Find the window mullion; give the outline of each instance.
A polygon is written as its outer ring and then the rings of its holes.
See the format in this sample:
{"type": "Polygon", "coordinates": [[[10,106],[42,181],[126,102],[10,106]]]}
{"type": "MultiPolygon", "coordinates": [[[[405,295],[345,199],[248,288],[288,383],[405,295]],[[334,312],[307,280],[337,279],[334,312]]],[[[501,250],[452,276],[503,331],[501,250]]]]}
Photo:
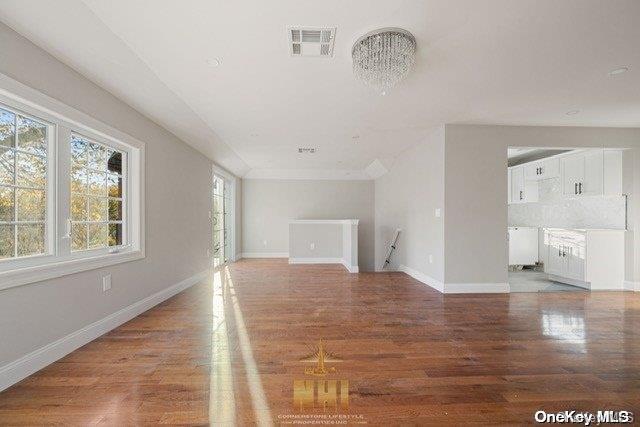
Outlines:
{"type": "Polygon", "coordinates": [[[57,135],[57,210],[57,230],[56,237],[58,254],[62,256],[71,254],[71,245],[70,224],[71,210],[70,206],[71,200],[70,194],[71,166],[71,153],[69,141],[71,140],[71,129],[63,126],[58,126],[57,135]]]}

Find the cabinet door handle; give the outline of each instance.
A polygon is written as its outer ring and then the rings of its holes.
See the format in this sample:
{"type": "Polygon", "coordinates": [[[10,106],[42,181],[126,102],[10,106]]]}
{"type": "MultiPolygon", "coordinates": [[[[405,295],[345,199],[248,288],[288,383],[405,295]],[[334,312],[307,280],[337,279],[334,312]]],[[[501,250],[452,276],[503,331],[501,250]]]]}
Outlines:
{"type": "Polygon", "coordinates": [[[574,186],[575,186],[574,189],[574,194],[578,194],[578,183],[575,183],[574,186]]]}
{"type": "Polygon", "coordinates": [[[582,189],[582,185],[584,184],[580,183],[579,184],[579,194],[582,194],[583,193],[582,189]]]}
{"type": "Polygon", "coordinates": [[[559,257],[563,255],[562,254],[561,247],[557,248],[559,249],[559,257]]]}
{"type": "Polygon", "coordinates": [[[523,198],[523,191],[520,191],[519,194],[519,199],[522,200],[523,198]]]}

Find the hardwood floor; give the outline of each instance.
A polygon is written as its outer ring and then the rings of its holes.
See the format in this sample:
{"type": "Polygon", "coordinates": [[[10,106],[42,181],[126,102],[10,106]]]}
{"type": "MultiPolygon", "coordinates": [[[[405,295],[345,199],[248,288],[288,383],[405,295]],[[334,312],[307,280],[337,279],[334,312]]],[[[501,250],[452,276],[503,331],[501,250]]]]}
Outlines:
{"type": "Polygon", "coordinates": [[[321,338],[327,354],[326,367],[337,369],[325,378],[349,381],[349,408],[336,412],[369,425],[404,425],[532,423],[535,411],[627,409],[640,416],[640,295],[628,292],[503,294],[499,295],[443,295],[401,273],[349,275],[341,266],[290,266],[283,260],[243,260],[216,274],[212,281],[194,286],[51,365],[0,394],[0,425],[60,423],[67,425],[107,424],[114,425],[157,424],[279,424],[291,421],[290,415],[326,414],[321,410],[293,406],[293,380],[322,380],[326,377],[306,375],[304,370],[317,365],[299,360],[311,354],[321,338]]]}

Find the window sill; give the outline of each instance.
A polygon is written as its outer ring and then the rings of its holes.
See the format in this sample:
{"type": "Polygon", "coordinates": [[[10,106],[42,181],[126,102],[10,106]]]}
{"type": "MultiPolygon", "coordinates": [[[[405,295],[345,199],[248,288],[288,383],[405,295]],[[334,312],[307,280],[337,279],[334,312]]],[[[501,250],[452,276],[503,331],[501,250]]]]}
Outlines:
{"type": "Polygon", "coordinates": [[[146,256],[142,250],[131,251],[109,254],[102,254],[98,256],[92,257],[53,262],[32,267],[21,268],[4,272],[0,272],[0,290],[11,288],[33,283],[100,268],[141,259],[146,256]]]}

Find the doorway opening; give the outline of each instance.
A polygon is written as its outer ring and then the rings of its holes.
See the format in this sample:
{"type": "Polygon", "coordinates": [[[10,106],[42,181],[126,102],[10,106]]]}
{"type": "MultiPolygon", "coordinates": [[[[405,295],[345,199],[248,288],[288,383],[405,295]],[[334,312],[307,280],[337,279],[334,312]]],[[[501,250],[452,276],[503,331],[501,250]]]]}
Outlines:
{"type": "Polygon", "coordinates": [[[508,229],[507,233],[509,252],[508,275],[511,292],[530,292],[615,290],[623,288],[624,274],[626,215],[626,196],[623,192],[623,150],[599,148],[562,149],[548,148],[509,147],[507,179],[508,187],[508,229]]]}

